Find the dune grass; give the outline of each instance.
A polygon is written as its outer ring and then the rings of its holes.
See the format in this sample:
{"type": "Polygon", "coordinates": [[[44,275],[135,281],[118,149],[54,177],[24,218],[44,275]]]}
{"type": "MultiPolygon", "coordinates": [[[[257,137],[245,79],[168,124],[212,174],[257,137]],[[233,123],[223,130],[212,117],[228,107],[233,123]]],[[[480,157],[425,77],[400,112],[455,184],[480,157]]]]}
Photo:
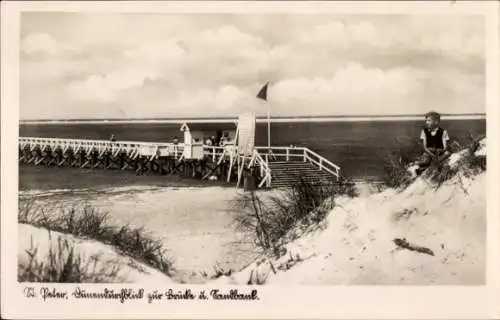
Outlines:
{"type": "MultiPolygon", "coordinates": [[[[142,228],[135,228],[125,225],[120,227],[110,225],[108,213],[99,211],[92,207],[74,208],[50,210],[50,214],[46,213],[47,209],[36,207],[30,201],[24,202],[20,202],[18,214],[18,222],[32,225],[50,230],[72,235],[79,238],[96,240],[105,244],[113,246],[120,253],[124,254],[144,263],[160,271],[169,276],[173,270],[171,261],[161,241],[154,238],[142,228]]],[[[71,261],[59,261],[59,263],[64,265],[78,262],[77,256],[67,254],[65,257],[71,257],[71,261]]],[[[58,257],[62,260],[62,256],[49,253],[49,261],[54,258],[58,257]]],[[[68,251],[69,249],[62,245],[60,252],[68,251]]]]}
{"type": "Polygon", "coordinates": [[[434,183],[435,188],[439,188],[446,182],[458,175],[460,179],[462,177],[460,176],[471,177],[480,173],[486,171],[486,156],[476,154],[480,146],[480,142],[485,136],[477,136],[475,137],[471,134],[469,143],[465,145],[460,145],[457,141],[454,144],[456,152],[462,152],[463,154],[457,163],[453,167],[446,163],[441,164],[431,163],[430,167],[425,171],[425,175],[430,181],[434,183]]]}
{"type": "Polygon", "coordinates": [[[109,282],[110,279],[118,280],[117,277],[120,267],[116,264],[105,263],[105,264],[99,263],[100,258],[97,254],[92,256],[85,263],[81,256],[75,253],[74,246],[69,240],[58,237],[56,247],[51,242],[48,254],[41,259],[37,257],[38,248],[32,243],[29,249],[25,250],[28,257],[28,264],[18,263],[18,281],[23,282],[46,282],[69,283],[96,283],[109,282]]]}
{"type": "Polygon", "coordinates": [[[340,190],[336,184],[316,184],[300,178],[280,194],[266,198],[255,192],[244,193],[239,196],[230,210],[235,214],[235,225],[238,230],[253,235],[255,242],[264,254],[269,254],[278,257],[283,254],[284,244],[298,237],[293,231],[297,229],[305,230],[309,228],[318,228],[334,205],[333,197],[341,190],[347,193],[355,192],[349,187],[344,187],[340,190]]]}
{"type": "Polygon", "coordinates": [[[417,158],[420,153],[421,155],[422,147],[416,139],[404,142],[399,149],[395,149],[390,151],[385,154],[379,154],[378,157],[383,164],[383,169],[382,182],[385,187],[402,189],[408,186],[413,180],[411,174],[407,169],[410,162],[417,158]]]}
{"type": "MultiPolygon", "coordinates": [[[[451,167],[447,162],[439,163],[432,162],[423,175],[438,188],[446,182],[460,173],[468,177],[478,174],[486,170],[486,156],[475,154],[480,146],[480,141],[486,137],[484,135],[478,136],[470,135],[468,143],[462,145],[456,141],[450,142],[450,151],[453,153],[462,152],[463,154],[456,166],[451,167]]],[[[415,140],[403,145],[399,151],[394,151],[382,157],[384,164],[384,169],[383,184],[387,187],[391,188],[404,189],[414,180],[408,169],[409,164],[419,156],[422,152],[422,148],[419,142],[415,140]]]]}

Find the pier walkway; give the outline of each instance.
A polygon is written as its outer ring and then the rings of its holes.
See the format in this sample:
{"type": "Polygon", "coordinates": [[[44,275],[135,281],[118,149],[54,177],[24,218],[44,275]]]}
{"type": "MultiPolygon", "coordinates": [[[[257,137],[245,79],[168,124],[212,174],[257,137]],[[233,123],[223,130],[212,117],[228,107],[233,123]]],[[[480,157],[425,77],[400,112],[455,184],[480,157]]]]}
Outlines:
{"type": "Polygon", "coordinates": [[[236,181],[238,187],[244,176],[251,174],[255,177],[259,188],[272,188],[285,187],[294,181],[298,176],[313,181],[338,181],[341,177],[341,168],[308,148],[302,147],[265,147],[255,146],[250,153],[242,153],[237,145],[214,146],[200,145],[203,154],[196,159],[186,157],[185,148],[190,147],[183,144],[147,142],[93,140],[29,137],[19,137],[19,165],[41,165],[49,167],[69,167],[112,170],[133,170],[139,174],[150,172],[161,174],[174,174],[201,179],[224,179],[228,182],[236,181]]]}

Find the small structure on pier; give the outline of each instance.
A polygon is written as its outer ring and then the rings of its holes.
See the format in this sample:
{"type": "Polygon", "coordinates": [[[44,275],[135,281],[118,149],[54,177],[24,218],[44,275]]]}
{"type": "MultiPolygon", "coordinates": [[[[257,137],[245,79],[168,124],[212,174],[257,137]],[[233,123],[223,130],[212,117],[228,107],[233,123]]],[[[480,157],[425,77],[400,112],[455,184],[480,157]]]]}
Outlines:
{"type": "Polygon", "coordinates": [[[183,154],[185,159],[200,159],[204,158],[203,147],[209,139],[212,146],[220,146],[233,144],[236,138],[237,122],[225,123],[190,123],[184,122],[180,129],[184,134],[184,152],[183,154]],[[211,141],[213,136],[215,141],[211,141]],[[220,143],[224,141],[224,145],[220,143]]]}

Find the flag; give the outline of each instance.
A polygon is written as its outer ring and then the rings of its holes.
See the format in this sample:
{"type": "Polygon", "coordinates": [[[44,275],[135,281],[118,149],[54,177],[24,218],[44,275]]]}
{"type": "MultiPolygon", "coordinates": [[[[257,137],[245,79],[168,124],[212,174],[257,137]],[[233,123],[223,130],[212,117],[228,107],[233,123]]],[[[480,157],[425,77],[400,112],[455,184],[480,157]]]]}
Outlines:
{"type": "Polygon", "coordinates": [[[268,82],[266,82],[266,84],[261,88],[256,97],[263,100],[267,101],[267,94],[268,86],[268,82]]]}

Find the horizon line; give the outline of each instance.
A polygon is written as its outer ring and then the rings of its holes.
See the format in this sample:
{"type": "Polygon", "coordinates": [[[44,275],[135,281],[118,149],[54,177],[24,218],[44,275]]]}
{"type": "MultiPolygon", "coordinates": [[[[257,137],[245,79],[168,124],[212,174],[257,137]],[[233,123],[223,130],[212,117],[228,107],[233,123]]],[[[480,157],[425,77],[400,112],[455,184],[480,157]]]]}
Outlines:
{"type": "MultiPolygon", "coordinates": [[[[214,123],[221,122],[232,122],[238,119],[237,115],[230,117],[189,117],[135,118],[83,118],[77,119],[73,118],[65,119],[20,119],[19,124],[68,124],[72,123],[76,124],[109,123],[178,123],[190,122],[194,123],[203,122],[210,122],[214,123]]],[[[315,122],[342,121],[386,121],[409,120],[417,120],[422,119],[423,114],[412,114],[410,115],[339,115],[333,116],[329,115],[309,116],[275,116],[270,118],[270,122],[315,122]]],[[[441,113],[442,120],[463,120],[486,119],[486,113],[471,113],[451,114],[441,113]]],[[[267,122],[267,117],[263,116],[256,116],[256,122],[267,122]]]]}

